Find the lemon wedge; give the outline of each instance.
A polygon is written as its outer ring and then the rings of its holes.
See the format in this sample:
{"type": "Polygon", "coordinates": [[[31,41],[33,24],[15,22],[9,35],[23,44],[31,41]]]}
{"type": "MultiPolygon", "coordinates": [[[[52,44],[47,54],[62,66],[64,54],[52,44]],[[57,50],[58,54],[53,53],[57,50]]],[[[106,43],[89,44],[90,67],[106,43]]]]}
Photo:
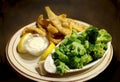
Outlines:
{"type": "Polygon", "coordinates": [[[32,37],[32,34],[31,33],[27,33],[25,34],[21,37],[17,47],[18,47],[18,52],[24,54],[28,52],[25,50],[24,45],[28,39],[32,37]]]}
{"type": "Polygon", "coordinates": [[[55,47],[55,44],[52,42],[50,42],[50,45],[48,47],[43,53],[40,59],[40,61],[42,61],[46,59],[46,58],[51,52],[55,47]]]}

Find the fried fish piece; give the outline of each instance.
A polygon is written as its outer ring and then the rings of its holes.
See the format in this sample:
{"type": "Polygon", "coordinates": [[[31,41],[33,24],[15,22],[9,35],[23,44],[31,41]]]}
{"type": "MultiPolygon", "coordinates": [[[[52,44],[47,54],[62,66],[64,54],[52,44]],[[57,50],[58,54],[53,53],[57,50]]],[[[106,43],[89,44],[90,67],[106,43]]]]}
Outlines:
{"type": "Polygon", "coordinates": [[[60,32],[61,33],[65,35],[70,35],[71,33],[71,29],[65,28],[63,28],[60,20],[59,20],[57,15],[53,12],[52,11],[49,7],[45,7],[45,9],[47,13],[49,19],[53,24],[60,32]]]}
{"type": "Polygon", "coordinates": [[[57,28],[56,30],[56,27],[51,24],[50,23],[47,27],[47,31],[51,33],[52,34],[58,33],[59,32],[57,28]]]}

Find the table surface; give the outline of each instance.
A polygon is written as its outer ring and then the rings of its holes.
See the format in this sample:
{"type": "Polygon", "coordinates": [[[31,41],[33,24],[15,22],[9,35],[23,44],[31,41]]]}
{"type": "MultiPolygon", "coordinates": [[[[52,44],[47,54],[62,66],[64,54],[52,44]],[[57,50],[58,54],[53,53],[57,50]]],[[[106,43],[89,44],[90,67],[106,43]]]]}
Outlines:
{"type": "Polygon", "coordinates": [[[120,31],[119,33],[120,27],[120,0],[0,0],[0,82],[11,82],[18,81],[16,82],[26,81],[33,82],[33,81],[24,77],[23,77],[16,72],[8,63],[5,55],[5,48],[8,41],[13,34],[22,27],[26,25],[35,21],[40,14],[45,14],[44,6],[50,6],[53,11],[57,14],[59,14],[66,13],[68,17],[80,20],[86,22],[99,28],[104,28],[112,35],[113,39],[112,43],[114,50],[113,54],[113,58],[109,66],[100,74],[94,78],[88,81],[89,82],[97,81],[112,82],[116,82],[120,80],[119,75],[120,77],[120,48],[119,50],[120,43],[119,45],[120,39],[120,31]]]}

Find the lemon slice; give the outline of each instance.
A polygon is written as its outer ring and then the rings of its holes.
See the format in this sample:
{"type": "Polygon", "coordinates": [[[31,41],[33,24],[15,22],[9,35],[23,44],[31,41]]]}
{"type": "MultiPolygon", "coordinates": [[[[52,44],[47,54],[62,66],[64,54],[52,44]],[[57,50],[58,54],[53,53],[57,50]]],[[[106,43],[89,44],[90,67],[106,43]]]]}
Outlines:
{"type": "Polygon", "coordinates": [[[46,58],[51,52],[55,47],[55,44],[52,42],[50,42],[50,45],[48,47],[43,53],[40,59],[40,61],[42,61],[46,59],[46,58]]]}
{"type": "Polygon", "coordinates": [[[18,52],[23,54],[27,53],[27,52],[24,47],[24,45],[28,39],[32,37],[32,34],[31,33],[27,33],[25,34],[21,37],[19,42],[18,45],[18,52]]]}

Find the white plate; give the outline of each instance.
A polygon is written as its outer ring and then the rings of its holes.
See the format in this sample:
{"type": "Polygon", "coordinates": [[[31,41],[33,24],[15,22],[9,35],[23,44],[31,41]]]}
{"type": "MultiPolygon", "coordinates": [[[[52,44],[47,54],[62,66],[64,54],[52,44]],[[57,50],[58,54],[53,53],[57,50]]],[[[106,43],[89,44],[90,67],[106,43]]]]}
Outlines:
{"type": "MultiPolygon", "coordinates": [[[[17,72],[26,77],[35,81],[41,81],[39,82],[44,81],[85,81],[94,77],[103,71],[109,64],[112,58],[113,54],[113,51],[112,44],[110,50],[109,49],[108,53],[103,60],[104,61],[98,62],[100,63],[96,65],[87,70],[86,70],[79,72],[71,73],[63,75],[65,76],[61,76],[54,74],[48,74],[44,76],[40,75],[36,70],[35,68],[37,67],[37,62],[39,61],[39,57],[34,57],[32,56],[19,54],[16,49],[18,43],[20,39],[20,37],[22,30],[26,27],[33,26],[35,25],[35,23],[36,22],[32,23],[24,27],[16,32],[12,37],[8,43],[6,47],[6,55],[7,59],[10,64],[17,72]]],[[[88,25],[89,24],[87,24],[83,22],[78,22],[80,23],[88,25]]]]}

